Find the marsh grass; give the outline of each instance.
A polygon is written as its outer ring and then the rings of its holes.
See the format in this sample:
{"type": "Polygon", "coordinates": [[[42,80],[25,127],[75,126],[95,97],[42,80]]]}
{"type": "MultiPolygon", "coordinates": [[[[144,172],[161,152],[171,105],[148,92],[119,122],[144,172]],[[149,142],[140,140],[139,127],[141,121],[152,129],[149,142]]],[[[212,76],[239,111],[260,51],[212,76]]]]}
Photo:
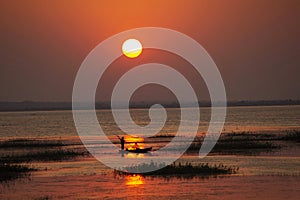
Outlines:
{"type": "MultiPolygon", "coordinates": [[[[214,153],[227,153],[250,154],[256,154],[260,152],[268,152],[281,147],[273,142],[276,140],[278,140],[278,136],[277,136],[273,134],[256,134],[250,133],[243,132],[239,133],[230,133],[222,134],[211,152],[214,153]]],[[[203,137],[201,138],[197,138],[189,147],[187,152],[192,152],[199,151],[200,148],[203,142],[203,137]]]]}
{"type": "Polygon", "coordinates": [[[0,148],[23,148],[42,147],[58,147],[64,146],[68,145],[64,143],[60,140],[47,140],[29,139],[9,139],[11,140],[0,141],[0,148]]]}
{"type": "Polygon", "coordinates": [[[35,171],[37,170],[31,167],[25,166],[27,165],[14,164],[0,163],[0,182],[7,182],[11,180],[17,179],[18,178],[22,178],[28,176],[29,176],[31,171],[35,171]]]}
{"type": "Polygon", "coordinates": [[[5,183],[11,180],[19,178],[29,177],[31,171],[37,171],[33,168],[19,163],[27,163],[37,161],[61,161],[73,159],[79,156],[87,155],[87,152],[84,151],[63,149],[61,147],[66,145],[60,141],[42,140],[20,139],[13,139],[0,142],[0,146],[5,152],[5,148],[9,149],[11,152],[11,148],[15,149],[21,148],[22,152],[21,154],[18,150],[16,154],[13,150],[8,156],[7,154],[0,157],[0,182],[5,183]],[[26,150],[30,150],[27,154],[24,148],[30,148],[26,150]],[[33,149],[36,147],[40,149],[33,149]],[[44,147],[42,149],[39,147],[44,147]]]}
{"type": "Polygon", "coordinates": [[[26,154],[16,155],[8,155],[1,157],[1,161],[5,163],[21,163],[25,162],[42,161],[59,161],[68,160],[74,158],[78,156],[83,156],[87,154],[84,152],[80,152],[68,150],[64,150],[60,149],[58,150],[49,150],[38,152],[30,152],[26,154]]]}
{"type": "Polygon", "coordinates": [[[35,200],[48,200],[52,199],[50,196],[46,195],[47,196],[43,196],[35,198],[33,199],[35,200]]]}
{"type": "Polygon", "coordinates": [[[151,138],[173,138],[176,136],[172,134],[173,135],[169,134],[158,134],[156,135],[148,137],[151,138]]]}
{"type": "Polygon", "coordinates": [[[226,166],[222,164],[216,165],[209,165],[208,163],[204,163],[194,164],[188,162],[184,163],[179,162],[169,165],[161,164],[163,163],[158,164],[151,162],[153,163],[147,164],[142,164],[134,166],[125,167],[124,166],[123,171],[118,170],[114,170],[114,174],[117,175],[127,175],[140,174],[144,176],[173,176],[177,177],[186,176],[204,176],[211,175],[232,174],[236,174],[239,169],[238,167],[226,166]],[[151,169],[149,170],[159,169],[154,171],[143,173],[141,172],[143,171],[151,169]]]}
{"type": "Polygon", "coordinates": [[[275,140],[288,141],[290,140],[295,141],[300,140],[300,130],[289,130],[279,133],[263,133],[241,132],[237,132],[222,134],[220,139],[223,140],[236,140],[234,141],[243,140],[262,141],[277,141],[275,140]]]}
{"type": "Polygon", "coordinates": [[[298,142],[299,144],[300,140],[300,131],[296,130],[295,131],[289,132],[288,132],[281,137],[281,140],[291,141],[298,142]]]}

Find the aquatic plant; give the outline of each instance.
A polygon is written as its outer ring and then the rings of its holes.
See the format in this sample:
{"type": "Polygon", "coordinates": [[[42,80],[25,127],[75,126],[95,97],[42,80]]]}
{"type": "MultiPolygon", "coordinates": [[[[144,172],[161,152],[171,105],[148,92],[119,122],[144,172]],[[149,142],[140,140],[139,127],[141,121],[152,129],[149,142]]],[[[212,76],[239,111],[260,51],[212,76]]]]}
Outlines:
{"type": "Polygon", "coordinates": [[[15,179],[24,177],[29,176],[29,172],[34,171],[36,171],[36,169],[24,165],[14,164],[0,163],[0,182],[6,182],[15,179]]]}
{"type": "MultiPolygon", "coordinates": [[[[277,136],[269,134],[261,134],[241,133],[229,133],[221,135],[220,139],[219,139],[211,152],[214,153],[234,153],[249,154],[249,153],[253,154],[258,153],[264,151],[270,151],[277,148],[280,148],[280,146],[273,143],[272,140],[276,140],[277,136]]],[[[194,152],[199,151],[203,141],[203,138],[197,138],[190,146],[187,151],[188,152],[194,152]]]]}
{"type": "Polygon", "coordinates": [[[178,162],[176,162],[170,165],[166,165],[163,163],[158,164],[153,162],[149,164],[142,164],[133,166],[129,166],[125,167],[122,169],[123,171],[118,170],[114,170],[114,174],[121,175],[137,174],[141,174],[145,176],[182,176],[186,175],[199,176],[211,175],[230,174],[236,174],[239,169],[238,167],[228,166],[222,165],[224,164],[215,165],[211,165],[207,163],[203,163],[193,164],[189,162],[184,163],[178,162]],[[157,170],[145,173],[140,173],[148,169],[152,169],[155,168],[159,170],[157,170]]]}
{"type": "Polygon", "coordinates": [[[35,198],[33,199],[35,200],[48,200],[52,199],[50,196],[46,195],[47,196],[43,196],[35,198]]]}
{"type": "Polygon", "coordinates": [[[293,130],[295,131],[290,131],[285,134],[281,137],[281,140],[285,140],[290,141],[300,142],[300,131],[298,130],[293,130]]]}
{"type": "Polygon", "coordinates": [[[31,152],[26,154],[8,155],[1,157],[1,161],[5,163],[20,163],[24,162],[41,161],[59,161],[66,160],[79,156],[83,156],[87,154],[85,152],[81,152],[68,150],[64,150],[58,149],[60,150],[50,150],[38,152],[31,152]]]}

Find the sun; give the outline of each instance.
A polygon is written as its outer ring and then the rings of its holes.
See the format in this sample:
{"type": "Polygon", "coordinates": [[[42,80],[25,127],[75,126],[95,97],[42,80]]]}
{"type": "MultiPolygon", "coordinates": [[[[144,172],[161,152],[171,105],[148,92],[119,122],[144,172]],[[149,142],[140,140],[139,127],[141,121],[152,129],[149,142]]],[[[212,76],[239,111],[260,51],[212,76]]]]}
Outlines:
{"type": "Polygon", "coordinates": [[[139,56],[142,52],[142,44],[136,39],[129,39],[125,41],[122,46],[122,51],[124,55],[130,58],[134,58],[139,56]]]}

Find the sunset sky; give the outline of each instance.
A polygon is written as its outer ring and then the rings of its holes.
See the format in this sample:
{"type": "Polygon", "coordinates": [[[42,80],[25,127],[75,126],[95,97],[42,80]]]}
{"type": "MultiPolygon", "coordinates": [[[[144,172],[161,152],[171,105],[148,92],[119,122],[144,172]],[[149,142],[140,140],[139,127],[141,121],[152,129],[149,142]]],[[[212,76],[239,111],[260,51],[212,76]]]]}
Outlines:
{"type": "MultiPolygon", "coordinates": [[[[0,22],[1,26],[0,51],[0,101],[22,101],[26,100],[41,101],[71,101],[74,79],[82,61],[95,46],[107,38],[122,31],[134,28],[150,26],[170,28],[181,32],[197,40],[208,52],[214,60],[222,75],[229,100],[294,99],[300,99],[300,9],[300,1],[253,0],[249,1],[232,0],[224,1],[220,0],[202,1],[177,1],[173,0],[155,1],[54,1],[27,1],[0,1],[0,22]]],[[[171,58],[169,53],[145,51],[145,62],[149,62],[153,58],[160,60],[165,59],[170,66],[178,64],[177,58],[171,58]]],[[[114,75],[121,72],[112,67],[109,73],[112,77],[107,79],[104,84],[110,85],[114,75]]],[[[126,58],[121,58],[115,62],[120,66],[128,66],[132,64],[126,58]]],[[[105,91],[99,95],[97,100],[104,100],[107,94],[105,91]]],[[[206,95],[198,96],[203,99],[208,99],[206,95]]],[[[141,62],[137,59],[131,62],[141,62]]]]}

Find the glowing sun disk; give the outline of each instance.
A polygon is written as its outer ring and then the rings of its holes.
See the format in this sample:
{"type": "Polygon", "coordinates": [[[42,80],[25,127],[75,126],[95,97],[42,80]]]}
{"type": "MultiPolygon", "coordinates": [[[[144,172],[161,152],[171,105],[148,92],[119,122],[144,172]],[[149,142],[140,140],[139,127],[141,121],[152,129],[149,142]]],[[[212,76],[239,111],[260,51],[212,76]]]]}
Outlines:
{"type": "Polygon", "coordinates": [[[129,39],[125,41],[122,46],[122,51],[124,55],[130,58],[134,58],[140,55],[142,51],[142,45],[138,40],[134,39],[129,39]]]}

